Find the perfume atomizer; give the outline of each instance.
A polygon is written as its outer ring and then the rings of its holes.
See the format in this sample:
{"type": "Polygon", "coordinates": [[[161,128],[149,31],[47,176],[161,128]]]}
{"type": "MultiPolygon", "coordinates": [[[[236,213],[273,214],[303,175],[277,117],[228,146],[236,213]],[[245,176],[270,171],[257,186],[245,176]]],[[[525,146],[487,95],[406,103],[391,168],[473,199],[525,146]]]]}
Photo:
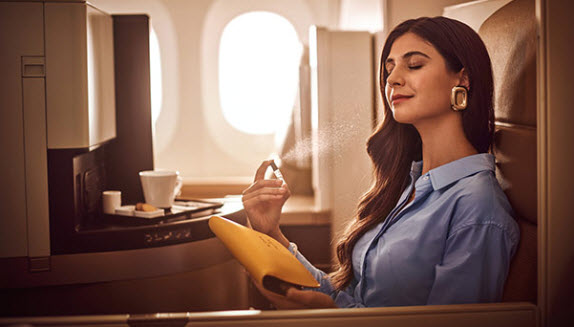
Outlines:
{"type": "Polygon", "coordinates": [[[270,165],[272,169],[274,174],[276,177],[284,182],[285,182],[284,178],[281,172],[278,167],[275,163],[274,161],[271,161],[270,165]]]}

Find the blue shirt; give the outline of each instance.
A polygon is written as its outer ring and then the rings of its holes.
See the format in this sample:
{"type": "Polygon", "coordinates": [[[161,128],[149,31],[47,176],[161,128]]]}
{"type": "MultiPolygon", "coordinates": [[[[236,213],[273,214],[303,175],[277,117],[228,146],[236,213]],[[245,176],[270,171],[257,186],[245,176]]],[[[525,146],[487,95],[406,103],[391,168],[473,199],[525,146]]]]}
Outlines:
{"type": "Polygon", "coordinates": [[[384,221],[365,233],[357,242],[354,248],[352,258],[354,277],[349,287],[342,291],[334,291],[325,273],[312,266],[299,252],[296,256],[322,285],[318,290],[331,296],[339,307],[367,307],[492,302],[500,301],[511,259],[519,241],[519,230],[510,206],[495,177],[494,156],[483,153],[465,157],[438,167],[421,176],[422,161],[412,163],[409,186],[403,192],[397,204],[384,221]],[[416,195],[413,201],[404,206],[414,186],[416,195]]]}

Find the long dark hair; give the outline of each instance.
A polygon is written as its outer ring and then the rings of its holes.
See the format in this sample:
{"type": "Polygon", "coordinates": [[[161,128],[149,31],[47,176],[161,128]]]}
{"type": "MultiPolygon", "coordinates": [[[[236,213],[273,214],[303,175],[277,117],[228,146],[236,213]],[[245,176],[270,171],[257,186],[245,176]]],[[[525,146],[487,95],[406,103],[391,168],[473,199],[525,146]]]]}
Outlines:
{"type": "MultiPolygon", "coordinates": [[[[381,74],[380,88],[383,99],[388,76],[384,64],[396,39],[408,32],[413,33],[432,44],[446,61],[447,69],[453,72],[458,72],[464,67],[468,75],[470,84],[467,109],[462,112],[463,129],[468,140],[479,153],[489,152],[492,147],[494,132],[493,83],[491,63],[485,46],[477,33],[464,23],[444,17],[423,17],[405,21],[393,29],[389,35],[383,48],[380,70],[381,74]]],[[[364,233],[385,219],[396,204],[402,192],[407,187],[411,161],[422,159],[422,142],[416,129],[411,124],[402,124],[395,121],[389,105],[385,98],[383,120],[367,141],[367,151],[373,163],[375,180],[369,191],[364,194],[359,203],[356,216],[338,242],[336,251],[339,263],[338,267],[330,276],[332,285],[339,290],[346,288],[353,279],[352,252],[356,243],[364,233]]]]}

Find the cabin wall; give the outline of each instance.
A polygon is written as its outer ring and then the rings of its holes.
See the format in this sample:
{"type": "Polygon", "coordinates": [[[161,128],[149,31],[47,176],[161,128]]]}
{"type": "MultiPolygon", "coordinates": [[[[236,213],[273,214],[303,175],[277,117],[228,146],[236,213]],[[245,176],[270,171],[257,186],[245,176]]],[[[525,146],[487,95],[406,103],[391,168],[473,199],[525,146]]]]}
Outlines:
{"type": "MultiPolygon", "coordinates": [[[[227,149],[215,140],[217,132],[222,133],[227,126],[222,126],[220,131],[209,130],[207,118],[210,113],[221,108],[206,108],[204,98],[208,94],[217,90],[206,90],[202,83],[202,42],[206,35],[204,30],[206,21],[211,10],[216,6],[220,7],[224,0],[198,0],[194,1],[176,0],[124,0],[120,1],[108,0],[93,0],[94,5],[111,13],[148,13],[151,18],[151,24],[157,35],[160,49],[162,85],[163,96],[161,100],[162,110],[155,125],[154,136],[155,168],[177,169],[189,183],[208,180],[234,180],[249,181],[260,161],[267,158],[236,155],[237,149],[227,149]]],[[[289,13],[303,43],[307,45],[307,35],[308,25],[317,25],[337,30],[342,24],[349,29],[349,14],[341,10],[362,10],[360,6],[349,6],[340,0],[302,0],[298,1],[276,1],[274,5],[287,4],[294,9],[289,13]]],[[[388,8],[387,17],[390,27],[405,19],[424,15],[431,16],[440,15],[444,6],[465,2],[460,0],[416,1],[381,0],[382,5],[377,5],[372,0],[370,5],[362,8],[388,8]]],[[[257,144],[244,144],[244,148],[257,146],[257,144]]]]}
{"type": "Polygon", "coordinates": [[[387,0],[387,12],[388,28],[392,29],[395,26],[405,20],[425,16],[433,17],[442,15],[444,7],[463,3],[471,1],[465,0],[435,0],[431,1],[419,0],[411,0],[407,1],[401,0],[387,0]]]}
{"type": "MultiPolygon", "coordinates": [[[[151,18],[151,24],[158,37],[161,58],[163,88],[162,110],[155,125],[154,144],[155,168],[177,169],[185,179],[193,181],[217,178],[222,180],[239,176],[251,179],[256,167],[267,157],[252,158],[236,155],[215,141],[216,134],[224,132],[225,125],[218,131],[209,130],[206,120],[212,110],[222,110],[218,108],[204,108],[205,96],[210,95],[218,90],[205,90],[202,84],[202,46],[203,38],[210,36],[209,31],[203,31],[211,9],[221,7],[226,1],[206,0],[189,1],[181,0],[164,1],[160,0],[124,0],[120,1],[106,0],[94,0],[93,4],[112,14],[127,13],[147,13],[151,18]]],[[[336,28],[338,21],[338,1],[299,0],[274,2],[273,6],[295,8],[290,13],[291,21],[294,25],[302,42],[306,44],[308,25],[318,25],[336,28]]],[[[253,1],[248,5],[258,9],[258,3],[265,7],[265,1],[253,1]]],[[[258,144],[242,144],[245,149],[252,148],[258,144]]]]}

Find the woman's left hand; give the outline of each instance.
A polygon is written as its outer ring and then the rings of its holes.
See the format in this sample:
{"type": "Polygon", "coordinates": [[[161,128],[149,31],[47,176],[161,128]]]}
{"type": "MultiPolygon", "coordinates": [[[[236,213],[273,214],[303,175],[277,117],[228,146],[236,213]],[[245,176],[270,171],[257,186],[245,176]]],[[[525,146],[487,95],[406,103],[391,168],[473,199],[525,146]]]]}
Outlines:
{"type": "Polygon", "coordinates": [[[323,293],[315,291],[305,290],[300,290],[293,288],[288,289],[285,296],[280,295],[269,291],[260,286],[255,283],[260,292],[270,301],[272,302],[277,309],[310,309],[333,308],[338,308],[331,297],[323,293]]]}
{"type": "Polygon", "coordinates": [[[286,299],[292,302],[300,304],[302,309],[309,309],[332,308],[337,308],[337,306],[331,297],[326,294],[320,292],[308,290],[300,290],[293,288],[289,288],[286,294],[286,299]]]}

